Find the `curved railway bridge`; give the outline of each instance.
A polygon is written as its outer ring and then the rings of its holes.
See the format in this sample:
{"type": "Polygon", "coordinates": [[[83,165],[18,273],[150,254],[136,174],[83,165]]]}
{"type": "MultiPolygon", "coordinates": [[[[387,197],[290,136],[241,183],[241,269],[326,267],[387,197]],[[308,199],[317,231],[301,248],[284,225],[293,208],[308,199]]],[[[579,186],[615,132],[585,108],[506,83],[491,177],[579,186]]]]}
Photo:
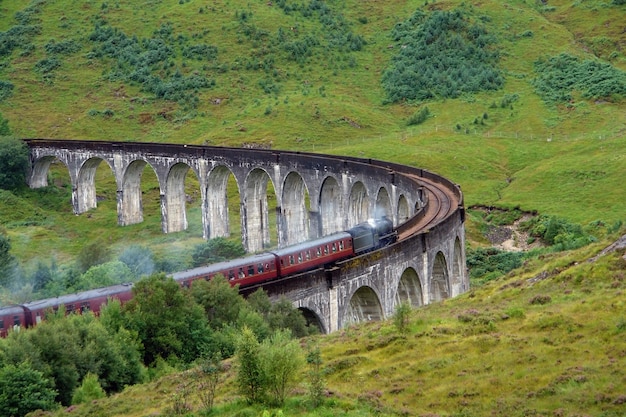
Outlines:
{"type": "MultiPolygon", "coordinates": [[[[378,160],[287,151],[126,142],[30,139],[31,168],[28,183],[33,188],[46,186],[51,163],[61,163],[67,167],[72,187],[72,207],[77,215],[97,207],[96,169],[110,169],[115,179],[117,196],[118,224],[122,226],[143,222],[142,175],[154,175],[158,183],[161,223],[164,234],[188,229],[187,206],[189,189],[185,179],[195,176],[200,202],[202,237],[230,236],[233,217],[239,217],[242,241],[248,252],[260,252],[271,246],[286,246],[347,229],[372,217],[386,216],[394,222],[399,238],[395,244],[336,264],[331,268],[322,268],[262,285],[272,298],[287,297],[323,332],[330,332],[356,322],[382,319],[391,315],[399,302],[408,302],[415,307],[455,296],[468,290],[469,282],[465,266],[464,210],[462,193],[457,185],[442,177],[426,170],[378,160]],[[228,212],[238,202],[239,213],[228,212]]],[[[250,286],[241,292],[248,293],[257,289],[250,286]]]]}

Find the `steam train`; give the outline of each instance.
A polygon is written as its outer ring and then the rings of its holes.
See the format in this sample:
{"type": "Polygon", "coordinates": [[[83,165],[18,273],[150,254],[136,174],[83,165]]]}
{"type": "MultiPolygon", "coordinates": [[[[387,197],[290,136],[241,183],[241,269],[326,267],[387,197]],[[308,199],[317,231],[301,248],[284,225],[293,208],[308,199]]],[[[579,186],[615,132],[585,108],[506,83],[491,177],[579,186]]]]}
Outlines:
{"type": "MultiPolygon", "coordinates": [[[[307,271],[331,266],[335,262],[365,253],[396,242],[397,235],[390,220],[384,217],[359,224],[344,232],[339,232],[320,238],[268,252],[173,273],[171,277],[184,287],[190,287],[193,281],[201,279],[209,280],[216,275],[220,274],[227,278],[232,285],[238,285],[243,288],[252,285],[285,277],[307,271]]],[[[110,299],[117,299],[123,304],[132,298],[132,283],[112,286],[0,308],[0,337],[5,337],[10,329],[16,330],[22,327],[31,327],[45,319],[46,314],[57,311],[62,304],[67,314],[91,311],[98,315],[102,306],[110,299]]]]}

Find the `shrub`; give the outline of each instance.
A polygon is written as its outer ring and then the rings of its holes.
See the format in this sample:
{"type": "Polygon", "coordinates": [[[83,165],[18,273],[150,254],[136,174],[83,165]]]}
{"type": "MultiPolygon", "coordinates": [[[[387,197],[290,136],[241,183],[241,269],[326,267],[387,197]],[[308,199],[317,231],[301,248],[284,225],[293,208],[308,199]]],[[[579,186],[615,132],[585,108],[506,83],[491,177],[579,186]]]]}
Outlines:
{"type": "Polygon", "coordinates": [[[582,61],[571,55],[563,53],[545,60],[540,60],[535,63],[535,71],[538,75],[532,82],[538,94],[547,102],[564,102],[572,100],[572,91],[581,91],[583,97],[589,99],[608,99],[621,100],[626,93],[626,72],[619,70],[608,63],[597,60],[588,60],[582,61]]]}
{"type": "Polygon", "coordinates": [[[397,305],[394,313],[393,320],[395,326],[399,333],[403,334],[407,332],[409,327],[410,321],[411,306],[408,302],[404,302],[397,305]]]}
{"type": "Polygon", "coordinates": [[[412,114],[407,121],[407,125],[409,126],[414,125],[418,125],[422,123],[427,120],[430,116],[430,112],[428,108],[429,107],[424,107],[412,114]]]}
{"type": "Polygon", "coordinates": [[[304,363],[302,351],[298,342],[291,337],[291,333],[287,330],[279,330],[263,342],[261,346],[260,356],[262,363],[267,388],[272,398],[272,402],[276,405],[283,405],[288,390],[294,386],[304,363]]]}
{"type": "Polygon", "coordinates": [[[503,84],[503,78],[495,65],[498,59],[498,53],[492,47],[496,39],[487,33],[483,26],[478,22],[470,23],[470,17],[460,10],[450,11],[437,11],[428,15],[418,9],[407,21],[399,23],[392,31],[392,39],[402,47],[397,55],[392,58],[390,67],[383,73],[382,84],[387,94],[387,101],[392,103],[402,101],[421,101],[437,97],[446,98],[455,98],[464,93],[499,89],[503,84]]]}
{"type": "Polygon", "coordinates": [[[237,343],[236,352],[236,360],[237,370],[236,383],[239,391],[250,404],[261,401],[264,397],[266,386],[264,373],[260,356],[260,345],[254,333],[249,328],[244,327],[237,343]]]}
{"type": "Polygon", "coordinates": [[[73,395],[72,400],[72,404],[77,404],[89,402],[105,397],[106,395],[105,391],[102,388],[98,380],[98,376],[91,373],[87,373],[82,382],[81,386],[76,389],[73,395]]]}
{"type": "Polygon", "coordinates": [[[595,241],[595,237],[586,233],[580,225],[571,223],[564,219],[554,216],[549,216],[541,215],[520,224],[522,230],[528,231],[531,237],[540,239],[555,250],[569,250],[579,248],[595,241]]]}
{"type": "Polygon", "coordinates": [[[470,278],[477,278],[484,277],[483,281],[487,281],[510,271],[521,266],[525,254],[522,252],[507,252],[494,248],[478,248],[467,250],[467,264],[470,271],[470,278]]]}
{"type": "Polygon", "coordinates": [[[551,302],[551,296],[547,295],[538,294],[538,295],[532,297],[529,301],[530,304],[535,305],[542,305],[547,304],[551,302]]]}
{"type": "Polygon", "coordinates": [[[71,54],[76,52],[81,49],[81,45],[77,42],[73,40],[69,40],[57,42],[52,38],[44,47],[45,51],[49,54],[71,54]]]}
{"type": "Polygon", "coordinates": [[[218,238],[211,239],[204,243],[199,244],[195,246],[192,254],[193,266],[199,266],[236,258],[245,255],[245,250],[240,242],[232,241],[222,237],[216,237],[218,238]]]}
{"type": "Polygon", "coordinates": [[[56,394],[49,379],[45,378],[42,372],[33,370],[28,364],[24,363],[18,366],[8,365],[0,368],[0,416],[5,417],[22,416],[32,411],[39,410],[50,410],[55,406],[54,399],[56,394]]]}
{"type": "MultiPolygon", "coordinates": [[[[12,95],[14,89],[14,85],[11,82],[0,80],[0,102],[3,101],[8,98],[12,95]]],[[[1,135],[6,136],[6,133],[1,135]]]]}
{"type": "Polygon", "coordinates": [[[26,175],[30,161],[29,150],[25,143],[18,139],[10,137],[0,137],[0,189],[13,190],[25,185],[26,179],[26,175]]]}

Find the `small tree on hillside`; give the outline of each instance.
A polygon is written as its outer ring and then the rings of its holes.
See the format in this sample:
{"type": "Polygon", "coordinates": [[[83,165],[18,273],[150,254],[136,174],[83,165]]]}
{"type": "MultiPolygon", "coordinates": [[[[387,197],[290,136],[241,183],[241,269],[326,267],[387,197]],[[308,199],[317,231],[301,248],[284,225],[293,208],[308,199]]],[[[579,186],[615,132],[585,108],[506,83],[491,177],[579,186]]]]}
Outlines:
{"type": "Polygon", "coordinates": [[[30,161],[29,152],[28,148],[24,142],[18,139],[10,137],[0,137],[0,189],[13,190],[25,184],[26,175],[30,161]]]}
{"type": "Polygon", "coordinates": [[[313,407],[317,407],[322,404],[324,396],[325,386],[324,375],[324,371],[322,367],[322,360],[319,345],[308,346],[306,360],[309,367],[308,375],[309,391],[309,397],[312,403],[313,407]]]}
{"type": "Polygon", "coordinates": [[[290,330],[278,330],[269,338],[264,341],[261,346],[261,357],[267,388],[271,394],[273,403],[277,405],[283,405],[288,390],[294,386],[301,371],[304,363],[303,353],[297,340],[292,339],[290,330]]]}
{"type": "Polygon", "coordinates": [[[0,285],[6,288],[12,286],[16,271],[17,263],[15,259],[10,252],[11,247],[10,240],[4,235],[0,233],[0,285]]]}
{"type": "Polygon", "coordinates": [[[79,404],[106,397],[106,393],[102,388],[98,380],[98,376],[92,373],[87,373],[82,382],[81,386],[76,389],[72,398],[72,404],[79,404]]]}
{"type": "Polygon", "coordinates": [[[260,345],[253,331],[247,327],[244,327],[240,336],[237,342],[236,353],[237,374],[236,381],[240,394],[242,394],[250,404],[254,403],[261,402],[265,393],[265,375],[263,371],[260,355],[260,345]]]}
{"type": "Polygon", "coordinates": [[[199,395],[202,405],[206,411],[210,411],[213,407],[217,386],[218,385],[223,368],[221,362],[222,356],[218,353],[210,357],[205,359],[201,363],[200,370],[203,381],[200,385],[199,390],[199,395]]]}
{"type": "Polygon", "coordinates": [[[77,257],[77,265],[81,273],[83,273],[93,266],[108,262],[111,258],[111,249],[101,240],[96,240],[84,246],[83,247],[77,257]]]}
{"type": "Polygon", "coordinates": [[[404,302],[397,305],[395,311],[393,318],[394,325],[401,334],[407,333],[409,327],[410,321],[411,306],[408,302],[404,302]]]}

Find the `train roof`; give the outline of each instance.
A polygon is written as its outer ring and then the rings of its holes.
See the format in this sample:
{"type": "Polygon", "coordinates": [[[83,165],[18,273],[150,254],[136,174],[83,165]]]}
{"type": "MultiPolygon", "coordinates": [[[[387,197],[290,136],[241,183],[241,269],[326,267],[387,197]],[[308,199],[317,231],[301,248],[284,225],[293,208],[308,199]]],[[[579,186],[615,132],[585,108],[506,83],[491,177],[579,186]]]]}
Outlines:
{"type": "Polygon", "coordinates": [[[293,253],[297,253],[311,248],[316,246],[323,245],[334,242],[338,240],[348,238],[352,238],[350,234],[346,232],[339,232],[327,236],[293,245],[278,249],[271,252],[275,254],[280,257],[293,253]]]}
{"type": "Polygon", "coordinates": [[[25,307],[31,310],[37,310],[60,305],[66,305],[91,299],[100,297],[104,297],[128,291],[132,289],[133,283],[125,283],[102,288],[95,289],[71,294],[64,295],[57,297],[34,301],[24,304],[25,307]]]}
{"type": "Polygon", "coordinates": [[[221,262],[177,272],[171,274],[172,278],[177,281],[195,277],[199,275],[204,275],[238,268],[240,267],[258,263],[274,262],[274,255],[271,253],[264,253],[242,258],[221,262]]]}
{"type": "Polygon", "coordinates": [[[19,305],[11,305],[0,308],[0,316],[11,315],[13,315],[19,313],[23,313],[23,307],[19,305]]]}

